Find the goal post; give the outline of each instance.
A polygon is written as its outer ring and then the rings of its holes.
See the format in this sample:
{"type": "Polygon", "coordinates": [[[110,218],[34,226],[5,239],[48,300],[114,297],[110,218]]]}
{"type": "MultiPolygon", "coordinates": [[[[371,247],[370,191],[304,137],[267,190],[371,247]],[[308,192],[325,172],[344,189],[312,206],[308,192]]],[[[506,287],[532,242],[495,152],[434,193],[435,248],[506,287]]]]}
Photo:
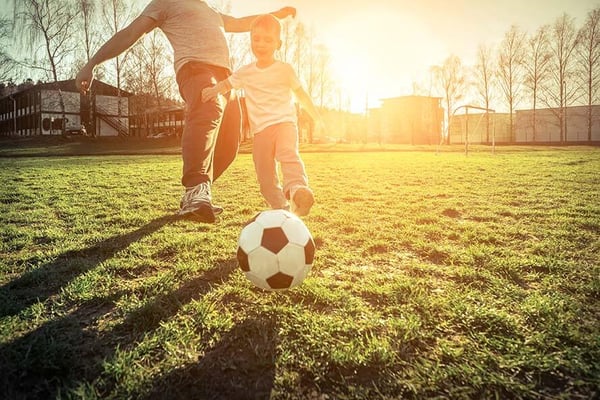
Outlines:
{"type": "MultiPolygon", "coordinates": [[[[475,128],[475,132],[479,128],[480,122],[484,115],[488,115],[491,113],[495,113],[495,110],[493,109],[472,105],[462,105],[457,107],[452,114],[453,115],[459,110],[465,108],[465,138],[464,142],[465,148],[465,155],[468,155],[469,147],[469,109],[484,111],[479,119],[475,128]]],[[[493,118],[492,122],[494,126],[494,129],[492,129],[492,152],[495,153],[495,118],[493,118]]]]}

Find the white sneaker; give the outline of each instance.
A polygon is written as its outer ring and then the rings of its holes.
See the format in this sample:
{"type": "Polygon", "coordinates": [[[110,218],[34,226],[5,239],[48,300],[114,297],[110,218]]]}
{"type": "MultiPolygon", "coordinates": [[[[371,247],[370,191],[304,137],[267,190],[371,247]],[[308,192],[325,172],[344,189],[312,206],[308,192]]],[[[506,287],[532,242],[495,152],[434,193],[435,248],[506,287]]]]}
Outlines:
{"type": "Polygon", "coordinates": [[[213,206],[211,194],[210,183],[204,182],[196,186],[187,188],[181,200],[178,215],[183,216],[188,216],[201,222],[205,222],[210,223],[215,222],[216,216],[222,213],[223,209],[221,207],[213,206]]]}
{"type": "Polygon", "coordinates": [[[314,196],[312,190],[305,186],[299,186],[294,188],[290,192],[290,204],[291,212],[299,216],[305,216],[309,214],[311,208],[314,203],[314,196]]]}

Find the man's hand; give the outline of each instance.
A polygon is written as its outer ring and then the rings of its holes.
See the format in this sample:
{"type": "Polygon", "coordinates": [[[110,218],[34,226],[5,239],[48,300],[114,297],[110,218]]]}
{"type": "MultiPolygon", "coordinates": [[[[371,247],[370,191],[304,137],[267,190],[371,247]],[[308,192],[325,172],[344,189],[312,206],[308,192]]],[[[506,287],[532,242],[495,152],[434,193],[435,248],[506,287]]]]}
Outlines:
{"type": "Polygon", "coordinates": [[[207,87],[202,90],[202,94],[201,96],[202,102],[206,102],[214,100],[218,97],[219,93],[217,86],[213,86],[211,87],[207,87]]]}
{"type": "Polygon", "coordinates": [[[91,86],[93,79],[94,79],[93,74],[93,66],[86,64],[80,71],[76,76],[75,83],[77,90],[84,94],[88,92],[91,86]]]}
{"type": "Polygon", "coordinates": [[[285,7],[271,14],[273,15],[279,19],[284,19],[289,16],[295,17],[296,15],[296,8],[292,7],[285,7]]]}

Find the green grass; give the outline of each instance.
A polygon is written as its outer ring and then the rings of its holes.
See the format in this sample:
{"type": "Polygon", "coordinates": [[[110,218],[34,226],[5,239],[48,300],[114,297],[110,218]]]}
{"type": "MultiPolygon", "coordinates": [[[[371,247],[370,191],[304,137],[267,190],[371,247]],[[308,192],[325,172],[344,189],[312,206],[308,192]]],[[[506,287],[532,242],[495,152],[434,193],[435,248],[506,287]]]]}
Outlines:
{"type": "Polygon", "coordinates": [[[476,149],[466,157],[459,152],[316,152],[303,155],[317,202],[305,221],[318,245],[313,270],[301,287],[275,294],[255,289],[239,270],[235,257],[237,236],[245,222],[265,206],[259,194],[250,155],[242,153],[227,174],[214,184],[214,200],[226,209],[218,224],[206,225],[174,218],[181,193],[179,155],[0,157],[0,398],[213,399],[367,399],[478,398],[585,399],[600,396],[600,149],[580,147],[551,149],[501,148],[495,155],[476,149]]]}

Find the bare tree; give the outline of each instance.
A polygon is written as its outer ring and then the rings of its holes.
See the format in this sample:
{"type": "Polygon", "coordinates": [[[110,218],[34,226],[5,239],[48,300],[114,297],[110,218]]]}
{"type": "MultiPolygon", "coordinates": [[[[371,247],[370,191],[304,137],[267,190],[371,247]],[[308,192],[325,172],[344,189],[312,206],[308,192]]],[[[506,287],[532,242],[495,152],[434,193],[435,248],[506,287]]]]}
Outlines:
{"type": "MultiPolygon", "coordinates": [[[[493,48],[487,45],[481,44],[477,48],[476,63],[474,73],[475,79],[473,83],[478,98],[485,109],[490,109],[494,91],[495,80],[494,79],[496,75],[495,70],[495,65],[497,65],[494,59],[494,55],[493,48]]],[[[490,117],[489,112],[486,112],[485,118],[486,124],[486,142],[490,142],[490,117]]]]}
{"type": "MultiPolygon", "coordinates": [[[[313,45],[313,37],[312,33],[308,33],[305,26],[301,22],[293,23],[293,29],[286,30],[287,39],[283,41],[283,45],[279,52],[287,55],[287,62],[294,66],[297,74],[304,84],[307,92],[314,100],[316,98],[318,86],[318,80],[316,77],[316,51],[313,45]]],[[[307,141],[312,144],[313,138],[313,127],[308,118],[304,118],[303,114],[300,110],[299,126],[299,133],[302,137],[304,131],[303,126],[307,128],[307,141]]],[[[304,140],[301,136],[299,139],[304,140]]]]}
{"type": "Polygon", "coordinates": [[[536,112],[538,105],[539,96],[545,79],[547,79],[550,57],[548,36],[549,26],[542,26],[532,35],[528,39],[526,45],[526,59],[524,63],[525,73],[525,78],[524,82],[531,96],[532,108],[532,140],[535,141],[537,134],[537,119],[536,112]]]}
{"type": "MultiPolygon", "coordinates": [[[[127,3],[123,0],[107,0],[102,3],[102,13],[106,22],[109,27],[109,36],[112,36],[125,27],[136,14],[136,11],[127,3]]],[[[120,117],[122,112],[121,99],[121,92],[122,84],[121,79],[123,71],[122,70],[127,58],[130,53],[131,49],[129,49],[120,55],[110,60],[115,67],[114,71],[115,75],[115,86],[117,87],[118,107],[118,116],[120,117]]]]}
{"type": "Polygon", "coordinates": [[[74,52],[75,45],[71,39],[73,26],[72,22],[74,15],[72,11],[72,3],[67,0],[25,0],[16,3],[17,8],[18,22],[15,26],[17,30],[29,33],[21,36],[25,46],[30,52],[32,59],[28,61],[30,67],[43,70],[52,81],[56,82],[61,78],[66,68],[63,68],[70,60],[74,52]]]}
{"type": "Polygon", "coordinates": [[[295,32],[298,27],[298,21],[289,19],[282,22],[282,45],[279,51],[279,57],[283,62],[290,63],[293,57],[294,48],[294,38],[295,32]]]}
{"type": "Polygon", "coordinates": [[[230,63],[231,67],[234,71],[238,69],[242,66],[247,64],[251,62],[252,58],[251,47],[250,42],[250,38],[249,34],[239,33],[232,34],[228,34],[227,37],[228,45],[230,53],[230,63]]]}
{"type": "Polygon", "coordinates": [[[160,109],[160,99],[171,97],[173,78],[170,67],[173,64],[169,57],[168,45],[162,32],[158,30],[154,30],[151,34],[147,35],[144,40],[140,45],[144,51],[144,60],[143,64],[154,96],[157,100],[157,105],[160,109]]]}
{"type": "Polygon", "coordinates": [[[85,62],[89,61],[93,52],[95,51],[98,44],[98,33],[93,23],[95,19],[97,2],[93,0],[76,0],[76,4],[79,11],[80,18],[81,30],[83,36],[83,40],[85,55],[85,62]]]}
{"type": "Polygon", "coordinates": [[[293,41],[293,54],[291,62],[295,67],[297,75],[301,76],[303,61],[305,59],[308,52],[307,37],[306,29],[302,23],[298,23],[294,32],[293,41]]]}
{"type": "Polygon", "coordinates": [[[468,83],[465,70],[459,57],[455,55],[450,55],[441,66],[433,66],[432,70],[436,84],[443,94],[443,100],[446,106],[446,122],[445,129],[446,143],[449,143],[448,126],[449,128],[452,118],[454,109],[457,103],[465,96],[468,83]]]}
{"type": "Polygon", "coordinates": [[[0,83],[4,81],[8,81],[9,79],[14,78],[13,74],[13,70],[15,63],[13,58],[7,49],[10,47],[12,24],[10,20],[6,19],[0,19],[0,83]]]}
{"type": "Polygon", "coordinates": [[[592,111],[592,105],[600,99],[600,7],[589,12],[586,20],[583,26],[579,31],[578,36],[578,64],[581,66],[583,74],[583,86],[587,108],[587,131],[588,141],[592,141],[592,128],[593,124],[592,111]]]}
{"type": "Polygon", "coordinates": [[[510,133],[511,140],[515,139],[513,117],[514,111],[522,98],[522,92],[521,88],[524,81],[524,76],[525,42],[526,36],[517,25],[513,25],[505,34],[499,49],[498,60],[498,83],[505,101],[509,109],[510,133]]]}
{"type": "Polygon", "coordinates": [[[124,73],[123,81],[126,89],[137,95],[130,105],[130,113],[138,118],[143,117],[146,126],[151,125],[147,122],[151,119],[151,114],[155,114],[153,108],[160,112],[164,99],[172,99],[176,97],[175,81],[172,70],[172,51],[163,33],[159,30],[155,30],[145,36],[142,40],[132,47],[124,73]]]}
{"type": "Polygon", "coordinates": [[[315,98],[316,88],[317,88],[315,72],[316,52],[314,44],[314,34],[306,30],[306,28],[301,24],[299,24],[295,33],[296,41],[295,45],[296,47],[294,62],[296,65],[298,75],[304,80],[308,94],[313,98],[315,98]]]}
{"type": "Polygon", "coordinates": [[[331,72],[331,56],[327,47],[323,45],[318,45],[315,50],[316,52],[315,69],[317,92],[319,101],[318,102],[320,108],[324,107],[331,98],[334,91],[335,87],[331,72]]]}
{"type": "MultiPolygon", "coordinates": [[[[16,2],[17,12],[19,23],[15,25],[18,29],[22,29],[30,34],[21,36],[33,56],[31,67],[43,70],[54,82],[58,82],[64,72],[69,70],[63,67],[69,63],[74,54],[75,44],[72,39],[73,2],[69,0],[24,0],[20,2],[16,2]],[[38,60],[41,51],[42,55],[42,61],[38,60]]],[[[65,134],[66,117],[64,99],[61,89],[57,87],[59,103],[62,116],[62,134],[65,134]]]]}
{"type": "MultiPolygon", "coordinates": [[[[89,61],[94,51],[96,51],[100,41],[99,25],[95,24],[98,12],[98,4],[97,0],[75,0],[75,4],[78,11],[79,18],[77,22],[80,41],[83,42],[83,57],[79,49],[78,58],[73,62],[71,76],[75,76],[85,63],[89,61]]],[[[95,89],[92,87],[85,96],[80,96],[80,106],[82,118],[81,123],[86,126],[86,131],[94,138],[96,135],[96,123],[95,118],[96,104],[95,89]],[[86,109],[88,115],[84,115],[86,109]]]]}
{"type": "MultiPolygon", "coordinates": [[[[141,128],[142,126],[149,127],[149,113],[151,108],[155,106],[154,102],[151,97],[150,92],[152,86],[149,81],[145,66],[145,60],[146,52],[142,45],[136,45],[131,48],[128,68],[124,72],[125,89],[135,95],[130,99],[129,112],[137,121],[136,125],[141,128]]],[[[136,133],[142,136],[142,130],[136,133]]],[[[151,132],[145,132],[146,136],[151,132]]]]}
{"type": "Polygon", "coordinates": [[[578,92],[575,85],[570,85],[574,80],[576,73],[575,57],[573,57],[575,49],[577,45],[577,33],[574,24],[574,19],[565,13],[554,22],[550,29],[550,34],[549,38],[551,58],[550,59],[549,79],[548,86],[544,91],[541,98],[544,103],[550,108],[557,119],[560,131],[560,142],[565,142],[567,137],[566,126],[566,108],[576,97],[578,92]]]}

